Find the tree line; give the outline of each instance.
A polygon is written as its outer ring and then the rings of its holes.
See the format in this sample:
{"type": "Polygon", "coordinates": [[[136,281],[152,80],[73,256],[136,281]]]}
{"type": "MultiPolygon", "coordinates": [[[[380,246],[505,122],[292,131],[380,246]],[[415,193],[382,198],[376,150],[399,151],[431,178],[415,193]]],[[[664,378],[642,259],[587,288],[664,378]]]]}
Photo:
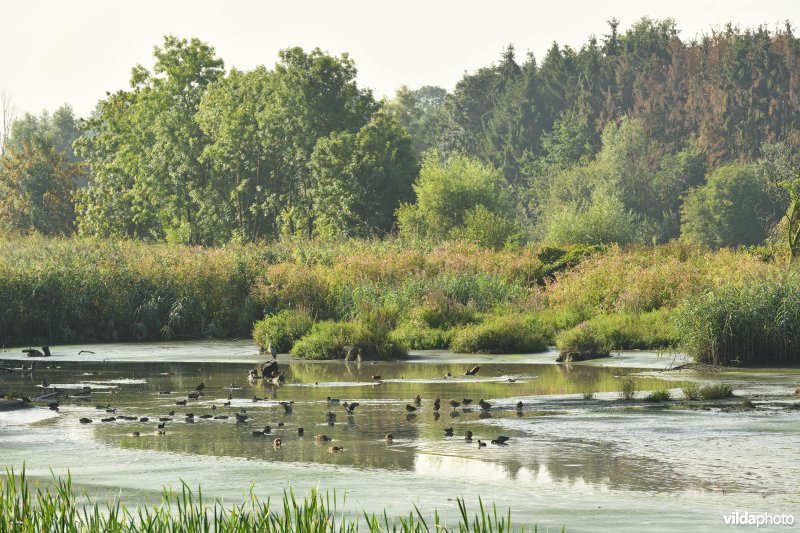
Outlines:
{"type": "Polygon", "coordinates": [[[588,243],[663,242],[678,238],[711,246],[762,243],[776,227],[798,235],[796,211],[800,134],[800,44],[789,23],[777,30],[727,28],[692,40],[682,40],[674,21],[643,18],[623,32],[615,19],[601,38],[592,36],[578,49],[554,43],[539,62],[532,54],[520,61],[512,46],[505,49],[496,63],[464,75],[451,93],[439,87],[400,88],[393,97],[380,100],[356,82],[356,65],[348,55],[333,56],[319,50],[285,49],[273,68],[227,69],[212,47],[202,41],[168,36],[154,50],[153,67],[134,66],[129,89],[107,94],[88,118],[77,119],[68,106],[39,116],[27,114],[15,121],[4,140],[0,171],[0,230],[84,235],[210,245],[292,238],[372,237],[392,234],[432,240],[465,238],[496,247],[527,240],[588,243]]]}

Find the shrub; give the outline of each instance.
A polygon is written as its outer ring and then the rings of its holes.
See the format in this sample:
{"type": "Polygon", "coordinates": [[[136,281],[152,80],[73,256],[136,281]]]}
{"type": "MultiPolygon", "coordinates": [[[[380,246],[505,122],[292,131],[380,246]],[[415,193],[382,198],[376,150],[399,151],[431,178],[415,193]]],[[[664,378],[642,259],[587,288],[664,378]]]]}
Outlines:
{"type": "Polygon", "coordinates": [[[438,291],[433,293],[426,295],[422,305],[412,310],[411,317],[417,319],[430,328],[441,329],[448,329],[454,326],[478,322],[478,314],[473,305],[465,305],[445,295],[444,293],[438,291]]]}
{"type": "Polygon", "coordinates": [[[696,383],[690,383],[681,388],[684,396],[687,400],[700,400],[700,386],[696,383]]]}
{"type": "Polygon", "coordinates": [[[702,387],[699,391],[700,398],[704,400],[710,400],[727,398],[733,396],[732,385],[724,383],[714,385],[708,384],[702,387]]]}
{"type": "Polygon", "coordinates": [[[556,345],[563,357],[569,355],[572,360],[586,359],[609,356],[612,346],[610,342],[603,333],[598,331],[587,322],[584,322],[569,330],[559,333],[556,338],[556,345]]]}
{"type": "Polygon", "coordinates": [[[610,344],[610,348],[619,350],[642,349],[655,349],[678,344],[678,335],[673,322],[673,310],[664,309],[645,313],[618,313],[598,316],[589,320],[588,325],[601,337],[605,338],[610,344]]]}
{"type": "Polygon", "coordinates": [[[389,334],[390,339],[399,344],[407,346],[412,349],[441,349],[448,348],[452,340],[454,333],[453,329],[446,330],[437,328],[432,328],[425,323],[415,320],[410,320],[400,323],[398,327],[389,334]]]}
{"type": "Polygon", "coordinates": [[[265,317],[254,325],[253,336],[254,341],[264,350],[271,344],[279,352],[289,352],[295,342],[307,333],[313,327],[313,320],[310,314],[304,310],[285,310],[276,314],[265,317]]]}
{"type": "Polygon", "coordinates": [[[356,348],[362,358],[381,357],[398,357],[406,354],[406,348],[395,340],[389,337],[390,325],[381,322],[381,318],[369,317],[362,320],[347,322],[324,321],[316,323],[309,333],[296,342],[290,352],[295,357],[307,359],[341,359],[346,357],[351,348],[356,348]]]}
{"type": "Polygon", "coordinates": [[[652,391],[645,397],[645,400],[649,402],[658,402],[669,401],[671,398],[671,394],[669,390],[664,388],[660,388],[652,391]]]}
{"type": "Polygon", "coordinates": [[[636,390],[636,385],[635,380],[631,377],[624,377],[620,383],[620,394],[621,398],[627,401],[631,400],[635,398],[636,390]]]}
{"type": "Polygon", "coordinates": [[[547,347],[546,339],[534,321],[517,315],[510,316],[497,316],[491,317],[479,324],[468,325],[456,332],[450,346],[453,351],[472,353],[526,353],[544,351],[547,347]]]}

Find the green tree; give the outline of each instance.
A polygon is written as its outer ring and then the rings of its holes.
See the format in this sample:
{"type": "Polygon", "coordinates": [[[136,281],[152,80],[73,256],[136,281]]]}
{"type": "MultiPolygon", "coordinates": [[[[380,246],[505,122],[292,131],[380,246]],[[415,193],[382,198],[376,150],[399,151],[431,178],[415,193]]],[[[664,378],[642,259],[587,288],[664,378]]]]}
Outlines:
{"type": "Polygon", "coordinates": [[[767,236],[767,231],[780,217],[780,209],[768,190],[768,185],[762,174],[754,164],[743,164],[733,163],[716,169],[709,174],[706,185],[693,189],[687,194],[682,207],[681,218],[681,240],[713,247],[760,244],[767,236]]]}
{"type": "Polygon", "coordinates": [[[427,150],[442,147],[442,136],[448,135],[448,118],[445,112],[445,106],[448,95],[446,90],[435,86],[424,86],[414,91],[404,85],[397,90],[393,99],[384,102],[383,106],[386,113],[392,116],[407,130],[411,137],[412,149],[415,156],[419,161],[427,150]]]}
{"type": "Polygon", "coordinates": [[[75,219],[72,195],[77,183],[84,179],[85,173],[83,165],[79,163],[71,163],[63,152],[59,152],[49,143],[40,138],[23,145],[21,149],[10,149],[0,160],[0,228],[9,231],[16,231],[25,233],[36,232],[46,235],[67,235],[73,232],[75,219]]]}
{"type": "Polygon", "coordinates": [[[598,189],[593,193],[591,201],[585,204],[573,203],[565,204],[547,217],[544,241],[557,244],[625,244],[643,241],[642,223],[639,217],[625,207],[624,203],[612,195],[598,189]]]}
{"type": "Polygon", "coordinates": [[[398,222],[402,236],[419,237],[435,240],[444,239],[463,230],[469,213],[475,214],[474,209],[478,206],[483,206],[488,213],[506,218],[513,218],[512,203],[502,176],[496,169],[471,157],[463,155],[452,155],[443,158],[442,154],[430,154],[424,161],[418,178],[414,185],[416,196],[416,204],[403,204],[397,211],[398,222]]]}

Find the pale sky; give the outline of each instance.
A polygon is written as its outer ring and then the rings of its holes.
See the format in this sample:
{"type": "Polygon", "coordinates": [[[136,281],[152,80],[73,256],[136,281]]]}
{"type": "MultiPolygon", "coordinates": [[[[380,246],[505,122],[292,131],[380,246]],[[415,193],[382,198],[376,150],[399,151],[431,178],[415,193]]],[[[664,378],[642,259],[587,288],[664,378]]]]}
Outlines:
{"type": "Polygon", "coordinates": [[[724,1],[694,0],[651,1],[643,0],[559,0],[537,1],[488,0],[409,0],[390,2],[375,0],[284,0],[280,2],[233,0],[140,0],[125,3],[112,0],[0,0],[0,91],[6,91],[21,112],[37,113],[69,103],[80,117],[89,113],[106,92],[127,88],[131,69],[136,63],[152,68],[152,50],[168,32],[180,37],[197,37],[213,46],[228,68],[249,69],[259,64],[274,65],[279,49],[298,45],[308,50],[317,47],[333,54],[348,52],[357,64],[359,85],[373,88],[378,96],[391,95],[403,83],[415,89],[423,85],[438,85],[450,91],[463,74],[496,62],[506,44],[513,43],[522,59],[529,50],[540,59],[553,41],[578,47],[593,33],[600,38],[609,31],[606,21],[616,16],[624,30],[641,17],[674,18],[685,40],[732,23],[744,28],[765,24],[772,30],[788,19],[794,24],[800,22],[799,0],[724,1]]]}

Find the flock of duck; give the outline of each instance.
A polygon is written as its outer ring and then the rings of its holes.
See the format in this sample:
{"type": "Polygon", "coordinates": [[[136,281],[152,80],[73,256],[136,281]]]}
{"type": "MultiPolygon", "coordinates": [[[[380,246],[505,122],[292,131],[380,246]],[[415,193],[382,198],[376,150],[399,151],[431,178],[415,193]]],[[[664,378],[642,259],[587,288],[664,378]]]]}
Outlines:
{"type": "MultiPolygon", "coordinates": [[[[166,416],[152,417],[117,414],[117,409],[110,404],[95,406],[106,415],[99,418],[100,423],[109,423],[119,421],[132,421],[141,423],[156,422],[154,434],[158,436],[165,436],[167,423],[177,420],[175,410],[171,410],[166,416]]],[[[92,392],[91,387],[85,386],[68,394],[51,386],[45,379],[41,385],[43,391],[50,389],[53,391],[36,397],[34,401],[48,401],[47,407],[58,412],[61,398],[88,399],[92,392]]],[[[285,381],[285,376],[279,369],[274,349],[270,349],[273,360],[249,371],[248,378],[251,382],[260,379],[276,387],[285,381]]],[[[217,404],[211,404],[212,412],[198,415],[192,412],[186,412],[183,419],[187,423],[194,423],[196,419],[225,420],[235,418],[236,424],[247,424],[249,417],[245,408],[240,408],[231,415],[216,412],[217,404]]],[[[332,427],[338,415],[330,408],[341,406],[348,419],[353,416],[359,404],[328,397],[325,401],[329,409],[326,415],[326,421],[332,427]]],[[[205,385],[202,381],[186,397],[175,402],[176,406],[187,407],[190,400],[198,400],[204,395],[205,385]]],[[[410,402],[405,405],[406,419],[411,421],[422,408],[422,398],[418,395],[410,402]]],[[[448,403],[451,409],[451,416],[457,416],[456,412],[460,407],[463,411],[472,410],[470,406],[473,402],[470,397],[459,400],[451,399],[448,403]]],[[[488,417],[493,405],[481,398],[477,403],[480,418],[488,417]]],[[[272,427],[266,424],[262,429],[251,431],[253,437],[264,438],[272,435],[272,427]]],[[[433,415],[436,420],[440,418],[441,398],[437,395],[432,402],[433,415]]],[[[33,349],[23,350],[29,355],[35,357],[50,355],[48,346],[44,346],[41,351],[33,349]]],[[[227,387],[228,391],[227,400],[222,403],[222,407],[231,407],[232,391],[241,388],[232,384],[227,387]]],[[[277,403],[283,407],[285,415],[293,412],[294,401],[282,401],[277,403]]],[[[495,445],[506,445],[509,436],[500,435],[489,441],[495,445]]],[[[319,434],[314,437],[317,444],[328,444],[332,439],[328,435],[319,434]]],[[[332,453],[342,452],[345,448],[335,445],[330,445],[327,450],[332,453]]],[[[273,441],[273,447],[278,449],[284,444],[282,438],[276,436],[273,441]]],[[[463,374],[473,376],[481,369],[477,364],[463,374]]],[[[466,442],[473,442],[473,432],[468,430],[462,435],[466,442]]],[[[454,437],[454,427],[444,428],[444,437],[454,437]]],[[[81,424],[91,424],[95,422],[94,418],[82,417],[78,419],[81,424]]],[[[393,435],[387,433],[384,437],[385,444],[391,444],[395,441],[393,435]]],[[[304,437],[305,431],[303,427],[298,427],[296,433],[299,438],[304,437]]],[[[267,401],[267,398],[252,397],[253,403],[267,401]]],[[[516,406],[517,414],[521,416],[522,402],[518,402],[516,406]]],[[[483,440],[477,439],[478,448],[485,447],[487,443],[483,440]]],[[[130,435],[137,438],[143,434],[139,431],[134,431],[130,435]]],[[[161,390],[159,395],[170,395],[173,391],[161,390]]],[[[373,375],[372,380],[381,381],[381,376],[373,375]]],[[[31,403],[31,399],[27,397],[20,398],[27,403],[31,403]]],[[[278,427],[284,426],[284,422],[277,422],[278,427]]],[[[29,371],[33,371],[33,363],[29,371]]]]}

